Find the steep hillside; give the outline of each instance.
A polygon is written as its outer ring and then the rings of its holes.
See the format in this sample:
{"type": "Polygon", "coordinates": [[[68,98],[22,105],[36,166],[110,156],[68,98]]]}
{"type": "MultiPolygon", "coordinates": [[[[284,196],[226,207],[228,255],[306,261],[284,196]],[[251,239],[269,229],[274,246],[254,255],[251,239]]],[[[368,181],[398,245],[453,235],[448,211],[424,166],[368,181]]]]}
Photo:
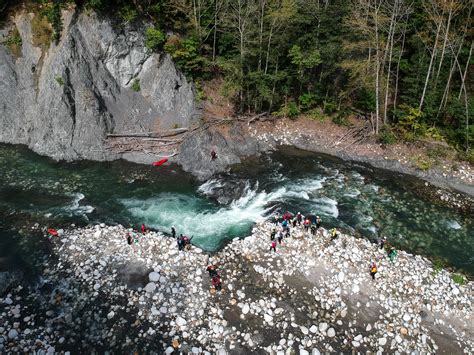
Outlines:
{"type": "Polygon", "coordinates": [[[106,160],[120,157],[117,153],[106,150],[105,138],[108,133],[148,132],[190,125],[196,112],[193,87],[175,67],[169,56],[149,52],[144,46],[144,28],[129,26],[114,27],[112,22],[93,13],[79,12],[71,8],[61,13],[64,27],[57,45],[50,42],[48,35],[49,24],[41,19],[37,13],[24,10],[16,13],[9,24],[0,33],[6,41],[0,44],[0,142],[27,144],[33,151],[59,159],[83,159],[106,160]],[[20,38],[15,49],[7,39],[14,33],[20,38]]]}

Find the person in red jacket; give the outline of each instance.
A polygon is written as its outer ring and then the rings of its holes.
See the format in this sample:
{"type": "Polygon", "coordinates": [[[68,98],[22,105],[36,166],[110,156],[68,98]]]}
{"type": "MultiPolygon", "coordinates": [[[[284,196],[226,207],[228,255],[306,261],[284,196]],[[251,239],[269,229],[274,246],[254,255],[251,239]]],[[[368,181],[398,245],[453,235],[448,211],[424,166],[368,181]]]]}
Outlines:
{"type": "Polygon", "coordinates": [[[271,243],[270,251],[274,250],[272,251],[276,252],[276,247],[277,243],[275,239],[273,239],[271,243]]]}
{"type": "Polygon", "coordinates": [[[141,230],[144,235],[146,231],[146,228],[144,224],[141,225],[141,230]]]}
{"type": "Polygon", "coordinates": [[[219,275],[217,274],[215,274],[212,278],[212,284],[214,287],[216,291],[221,291],[222,287],[222,283],[219,275]]]}

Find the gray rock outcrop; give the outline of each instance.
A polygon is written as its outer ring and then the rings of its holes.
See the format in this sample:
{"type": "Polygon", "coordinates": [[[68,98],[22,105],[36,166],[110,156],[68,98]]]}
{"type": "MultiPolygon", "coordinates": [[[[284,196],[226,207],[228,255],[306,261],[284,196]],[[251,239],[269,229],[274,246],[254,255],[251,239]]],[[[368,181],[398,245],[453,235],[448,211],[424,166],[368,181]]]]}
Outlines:
{"type": "Polygon", "coordinates": [[[178,159],[178,163],[182,166],[185,171],[191,172],[200,179],[207,179],[213,175],[227,170],[230,165],[241,163],[241,157],[247,157],[257,155],[261,152],[269,148],[270,146],[246,134],[239,124],[233,124],[230,128],[228,135],[230,139],[217,130],[204,130],[190,136],[182,143],[178,159]],[[212,150],[216,151],[218,158],[214,160],[210,160],[210,154],[212,150]]]}
{"type": "MultiPolygon", "coordinates": [[[[176,68],[168,54],[150,54],[144,46],[144,26],[137,28],[127,26],[118,30],[108,19],[100,18],[95,14],[87,14],[69,10],[63,12],[64,29],[58,45],[51,43],[46,51],[35,43],[32,28],[33,13],[20,12],[12,19],[22,38],[21,56],[15,57],[6,45],[0,43],[0,142],[28,145],[33,151],[58,159],[73,160],[77,159],[110,160],[121,156],[105,149],[105,138],[107,133],[141,132],[189,126],[196,112],[193,87],[176,68]],[[139,80],[140,91],[131,90],[135,80],[139,80]]],[[[2,30],[3,37],[9,30],[2,30]]]]}

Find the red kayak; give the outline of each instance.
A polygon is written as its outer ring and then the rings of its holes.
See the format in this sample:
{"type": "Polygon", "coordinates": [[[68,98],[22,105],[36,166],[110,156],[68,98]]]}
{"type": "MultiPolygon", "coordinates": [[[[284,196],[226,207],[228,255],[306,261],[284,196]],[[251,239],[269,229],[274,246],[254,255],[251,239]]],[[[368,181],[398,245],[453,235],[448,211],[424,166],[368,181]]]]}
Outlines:
{"type": "Polygon", "coordinates": [[[54,236],[58,236],[58,232],[53,228],[49,228],[47,231],[50,235],[54,236]]]}
{"type": "Polygon", "coordinates": [[[165,158],[165,159],[160,160],[153,163],[152,165],[157,167],[162,165],[168,161],[169,160],[165,158]]]}

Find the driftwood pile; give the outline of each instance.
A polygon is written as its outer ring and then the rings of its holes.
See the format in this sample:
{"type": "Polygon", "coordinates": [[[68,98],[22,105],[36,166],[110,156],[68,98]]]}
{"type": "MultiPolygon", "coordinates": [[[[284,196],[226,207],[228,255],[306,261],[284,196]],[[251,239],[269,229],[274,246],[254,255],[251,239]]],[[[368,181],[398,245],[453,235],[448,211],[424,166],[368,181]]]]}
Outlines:
{"type": "Polygon", "coordinates": [[[160,131],[111,133],[106,135],[106,143],[107,149],[119,154],[136,152],[140,152],[157,157],[171,157],[178,154],[180,144],[187,138],[198,132],[208,129],[212,127],[231,122],[244,122],[248,125],[255,121],[273,119],[267,112],[252,116],[225,117],[225,118],[210,117],[204,122],[192,128],[186,127],[160,131]]]}

